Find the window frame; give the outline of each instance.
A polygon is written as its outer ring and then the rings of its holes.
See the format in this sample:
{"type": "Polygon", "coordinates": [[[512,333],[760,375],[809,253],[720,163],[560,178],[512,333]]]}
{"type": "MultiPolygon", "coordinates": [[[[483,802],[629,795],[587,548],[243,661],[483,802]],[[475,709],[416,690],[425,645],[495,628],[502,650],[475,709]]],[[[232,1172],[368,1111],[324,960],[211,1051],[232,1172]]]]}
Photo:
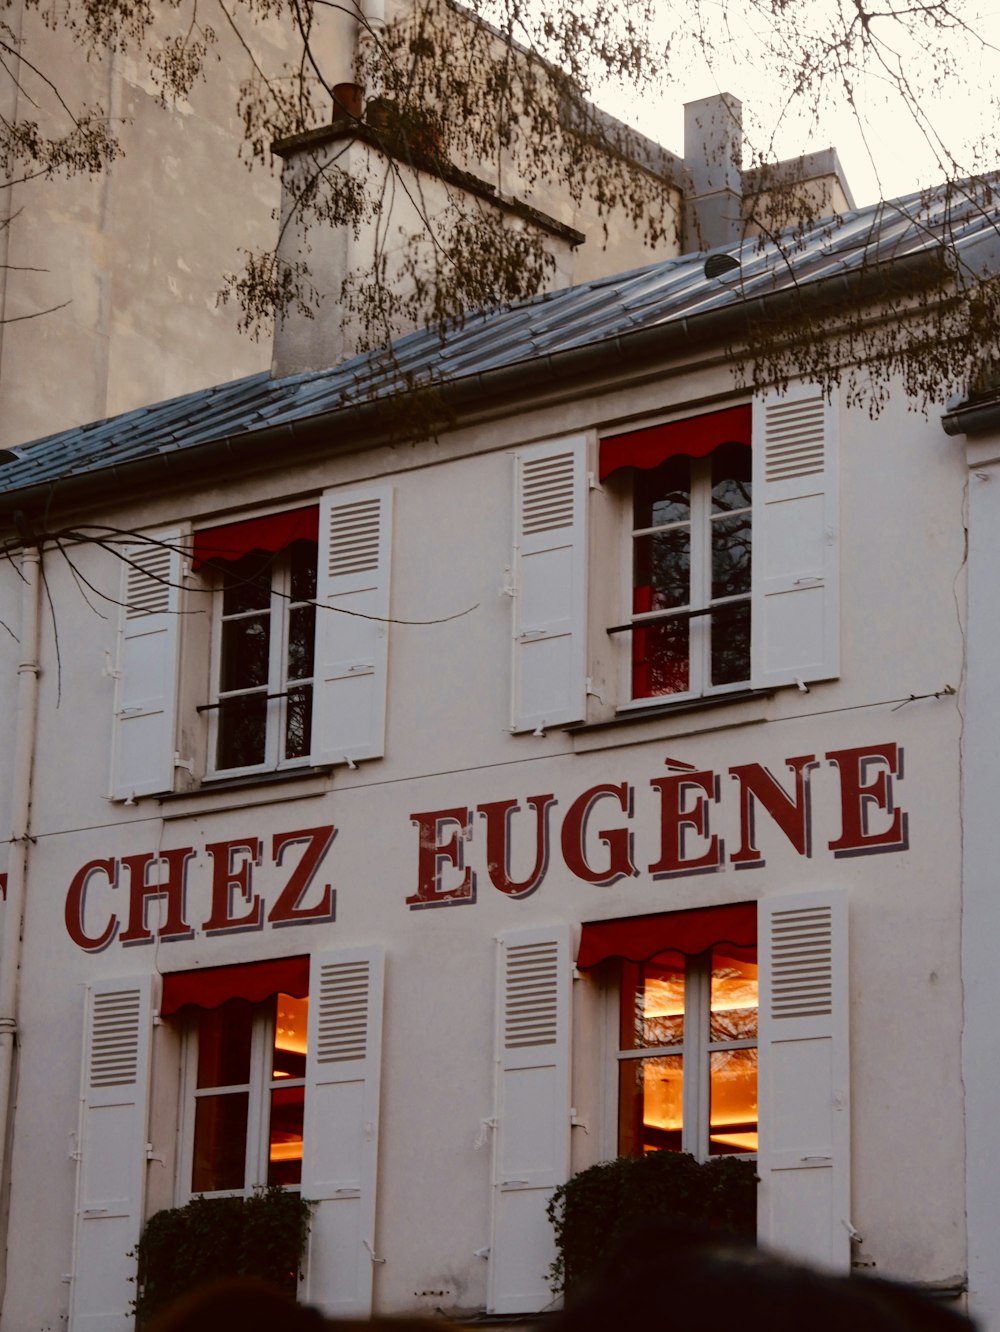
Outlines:
{"type": "MultiPolygon", "coordinates": [[[[318,636],[315,623],[313,629],[313,671],[311,676],[293,680],[288,676],[288,653],[292,610],[300,606],[317,603],[316,596],[300,603],[291,601],[290,546],[273,554],[269,603],[266,613],[269,617],[268,669],[263,760],[259,763],[224,767],[219,765],[220,722],[223,703],[226,699],[260,694],[262,686],[230,691],[221,690],[224,624],[242,616],[224,616],[225,577],[228,569],[224,563],[208,566],[212,598],[209,661],[209,701],[204,710],[208,717],[205,779],[232,778],[313,766],[315,739],[318,636]],[[311,689],[309,752],[292,758],[283,757],[288,710],[287,699],[290,691],[306,685],[311,689]]],[[[245,612],[245,617],[262,613],[262,608],[245,612]]],[[[313,578],[318,575],[318,543],[313,578]]]]}
{"type": "MultiPolygon", "coordinates": [[[[679,1149],[704,1162],[730,1156],[753,1160],[759,1155],[756,1151],[710,1152],[711,1078],[711,1055],[733,1050],[752,1049],[758,1052],[758,1080],[759,1075],[760,1026],[759,1007],[757,1033],[754,1037],[715,1041],[711,1040],[710,1017],[712,958],[715,947],[724,948],[726,944],[720,943],[699,954],[682,956],[685,970],[683,1034],[680,1041],[670,1045],[627,1048],[622,1045],[622,1030],[627,1005],[635,993],[629,971],[633,966],[635,983],[642,983],[642,968],[656,959],[633,963],[618,959],[614,964],[615,983],[610,987],[613,997],[613,1086],[611,1090],[614,1134],[613,1155],[622,1154],[621,1129],[623,1114],[622,1066],[639,1060],[681,1056],[683,1069],[681,1143],[679,1149]]],[[[755,953],[754,965],[759,967],[759,953],[755,953]]]]}
{"type": "Polygon", "coordinates": [[[737,510],[712,511],[712,466],[713,452],[701,457],[685,456],[691,468],[690,508],[688,519],[649,527],[636,527],[636,468],[627,468],[627,482],[621,485],[621,533],[618,546],[622,553],[619,602],[625,609],[621,624],[606,631],[618,641],[619,683],[617,712],[627,712],[744,692],[753,687],[755,615],[752,574],[756,516],[751,482],[751,503],[737,510]],[[633,612],[635,547],[644,536],[687,525],[690,529],[689,603],[666,611],[633,612]],[[634,636],[636,628],[688,616],[688,690],[633,696],[634,636]],[[751,532],[751,583],[746,593],[723,597],[712,597],[712,522],[736,514],[748,516],[751,532]],[[711,626],[713,610],[745,604],[751,620],[746,678],[717,685],[711,683],[711,626]]]}
{"type": "MultiPolygon", "coordinates": [[[[212,1198],[252,1196],[254,1190],[268,1185],[270,1136],[270,1104],[272,1091],[278,1086],[309,1088],[307,1071],[301,1077],[275,1079],[269,1065],[274,1048],[278,994],[255,1003],[248,1001],[253,1010],[248,1082],[198,1088],[198,1058],[202,1016],[212,1010],[192,1006],[184,1015],[181,1052],[181,1089],[182,1107],[177,1179],[175,1193],[180,1206],[197,1196],[212,1198]],[[193,1188],[194,1155],[197,1101],[209,1096],[229,1093],[238,1094],[246,1090],[248,1099],[243,1188],[198,1191],[193,1188]]],[[[300,1191],[301,1183],[282,1186],[294,1191],[300,1191]]]]}

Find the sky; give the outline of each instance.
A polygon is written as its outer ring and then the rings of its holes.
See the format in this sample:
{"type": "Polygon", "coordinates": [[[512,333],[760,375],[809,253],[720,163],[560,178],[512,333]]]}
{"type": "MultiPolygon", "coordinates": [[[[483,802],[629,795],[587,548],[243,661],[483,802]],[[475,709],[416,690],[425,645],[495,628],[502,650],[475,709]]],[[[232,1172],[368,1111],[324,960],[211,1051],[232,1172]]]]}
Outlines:
{"type": "MultiPolygon", "coordinates": [[[[817,112],[813,95],[801,114],[780,116],[781,96],[773,65],[760,47],[760,22],[751,20],[740,0],[717,0],[719,19],[732,31],[734,49],[711,70],[694,50],[679,63],[685,74],[659,96],[632,97],[604,86],[594,97],[605,108],[679,154],[683,146],[683,103],[721,91],[733,93],[743,101],[744,125],[756,143],[770,137],[776,123],[782,124],[773,142],[778,158],[835,146],[858,205],[894,197],[942,179],[942,169],[912,117],[883,77],[874,72],[859,83],[858,108],[865,129],[842,97],[831,96],[817,112]]],[[[955,0],[956,13],[975,36],[965,36],[954,26],[940,37],[951,65],[935,89],[935,70],[923,43],[907,43],[897,24],[884,18],[876,29],[895,52],[908,79],[921,88],[920,106],[931,128],[969,172],[976,167],[965,141],[985,133],[991,140],[980,169],[1000,166],[1000,115],[995,104],[1000,94],[1000,9],[991,4],[955,0]]],[[[836,23],[838,9],[854,13],[854,0],[791,0],[798,11],[819,24],[836,23]]],[[[870,11],[907,0],[866,0],[870,11]]],[[[665,14],[672,6],[662,0],[665,14]]]]}

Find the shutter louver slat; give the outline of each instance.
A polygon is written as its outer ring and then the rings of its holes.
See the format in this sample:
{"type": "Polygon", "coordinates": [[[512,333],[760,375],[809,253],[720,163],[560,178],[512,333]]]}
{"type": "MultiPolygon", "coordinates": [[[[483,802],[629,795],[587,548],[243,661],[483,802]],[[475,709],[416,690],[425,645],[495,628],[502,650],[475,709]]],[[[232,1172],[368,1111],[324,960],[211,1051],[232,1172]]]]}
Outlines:
{"type": "Polygon", "coordinates": [[[332,577],[377,570],[379,565],[380,543],[380,501],[376,497],[364,501],[331,507],[328,553],[328,573],[332,577]]]}
{"type": "Polygon", "coordinates": [[[170,607],[170,591],[172,552],[164,546],[134,545],[126,548],[125,557],[128,562],[126,578],[126,618],[131,619],[151,614],[165,613],[170,607]]]}
{"type": "Polygon", "coordinates": [[[508,953],[505,1016],[505,1047],[509,1049],[556,1043],[558,1027],[558,957],[555,943],[511,947],[508,953]]]}
{"type": "Polygon", "coordinates": [[[356,963],[322,967],[320,975],[317,1062],[323,1064],[352,1060],[363,1060],[367,1056],[368,1028],[369,964],[365,961],[356,963]]]}
{"type": "Polygon", "coordinates": [[[819,906],[813,909],[802,911],[775,912],[773,920],[773,960],[772,1015],[776,1018],[790,1018],[828,1015],[832,1010],[833,992],[832,945],[832,913],[829,907],[819,906]]]}
{"type": "Polygon", "coordinates": [[[819,394],[814,398],[797,401],[772,403],[766,408],[766,477],[769,482],[822,473],[825,463],[825,414],[823,397],[819,394]]]}
{"type": "Polygon", "coordinates": [[[574,521],[574,458],[571,452],[526,462],[524,468],[522,512],[522,535],[529,535],[571,526],[574,521]]]}

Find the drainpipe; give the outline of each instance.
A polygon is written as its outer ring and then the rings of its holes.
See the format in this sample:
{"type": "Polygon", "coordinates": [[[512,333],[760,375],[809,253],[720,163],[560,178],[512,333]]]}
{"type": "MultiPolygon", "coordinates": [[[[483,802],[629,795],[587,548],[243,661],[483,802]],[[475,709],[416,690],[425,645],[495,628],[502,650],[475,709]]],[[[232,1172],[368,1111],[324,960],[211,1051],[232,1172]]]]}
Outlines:
{"type": "MultiPolygon", "coordinates": [[[[0,1213],[6,1233],[9,1202],[9,1168],[7,1141],[11,1121],[13,1076],[17,1031],[17,1014],[22,925],[30,839],[31,795],[39,678],[40,551],[34,546],[25,549],[21,558],[22,598],[16,729],[12,767],[13,783],[11,821],[11,844],[0,956],[0,1213]]],[[[0,1264],[0,1291],[5,1287],[7,1246],[5,1232],[0,1264]]]]}

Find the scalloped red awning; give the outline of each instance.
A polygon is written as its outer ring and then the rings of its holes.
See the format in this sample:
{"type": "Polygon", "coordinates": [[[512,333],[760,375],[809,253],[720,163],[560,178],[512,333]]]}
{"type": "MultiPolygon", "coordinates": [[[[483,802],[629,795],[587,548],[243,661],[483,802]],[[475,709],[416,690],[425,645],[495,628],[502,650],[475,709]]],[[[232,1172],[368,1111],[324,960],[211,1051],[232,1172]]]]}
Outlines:
{"type": "Polygon", "coordinates": [[[302,955],[268,961],[203,968],[165,974],[159,1015],[169,1017],[188,1005],[206,1009],[215,1008],[234,998],[259,1003],[280,992],[296,998],[307,997],[309,990],[309,956],[302,955]]]}
{"type": "Polygon", "coordinates": [[[647,962],[653,959],[675,961],[680,957],[700,954],[715,945],[727,944],[738,950],[754,950],[757,942],[757,908],[755,902],[647,915],[584,923],[576,965],[583,970],[611,958],[619,958],[634,962],[647,962]]]}
{"type": "Polygon", "coordinates": [[[276,554],[300,538],[316,542],[318,538],[318,505],[307,507],[240,521],[198,531],[194,535],[192,567],[195,571],[207,561],[231,561],[239,559],[254,549],[276,554]]]}
{"type": "Polygon", "coordinates": [[[674,456],[705,457],[724,443],[751,444],[751,406],[744,405],[604,438],[600,442],[599,473],[601,481],[625,466],[647,470],[657,466],[674,456]]]}

